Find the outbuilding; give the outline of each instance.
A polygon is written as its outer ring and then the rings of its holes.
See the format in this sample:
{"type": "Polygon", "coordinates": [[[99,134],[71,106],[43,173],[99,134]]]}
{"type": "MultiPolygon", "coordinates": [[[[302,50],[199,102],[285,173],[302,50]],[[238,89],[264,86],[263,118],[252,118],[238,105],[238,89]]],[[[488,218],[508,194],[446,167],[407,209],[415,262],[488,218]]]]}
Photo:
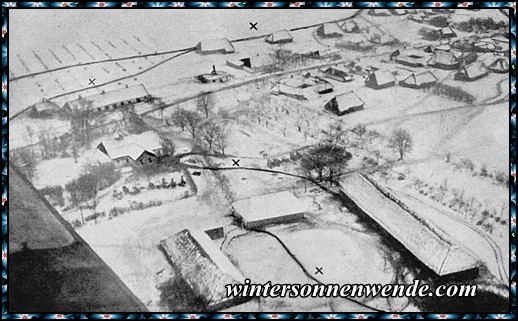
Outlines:
{"type": "Polygon", "coordinates": [[[198,54],[206,55],[207,54],[225,54],[234,53],[235,49],[231,42],[226,38],[220,38],[218,39],[209,39],[200,41],[196,46],[195,49],[198,54]]]}
{"type": "Polygon", "coordinates": [[[333,98],[324,105],[324,109],[325,109],[339,116],[341,116],[355,111],[364,109],[364,102],[355,92],[351,91],[340,95],[338,95],[333,98]]]}
{"type": "Polygon", "coordinates": [[[381,89],[391,87],[395,85],[396,80],[394,76],[390,71],[386,70],[378,70],[373,72],[366,78],[365,82],[366,86],[375,89],[381,89]]]}

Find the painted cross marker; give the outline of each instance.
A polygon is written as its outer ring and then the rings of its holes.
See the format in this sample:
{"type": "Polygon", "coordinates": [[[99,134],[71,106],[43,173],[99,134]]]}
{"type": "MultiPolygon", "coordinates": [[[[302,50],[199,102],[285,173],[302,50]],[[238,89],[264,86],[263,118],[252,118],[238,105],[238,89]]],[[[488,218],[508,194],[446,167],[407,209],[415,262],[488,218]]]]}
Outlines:
{"type": "Polygon", "coordinates": [[[255,23],[250,22],[251,28],[250,26],[250,30],[255,30],[253,29],[258,30],[256,26],[257,26],[258,23],[257,22],[255,23]]]}
{"type": "Polygon", "coordinates": [[[237,160],[237,161],[233,159],[232,158],[233,164],[232,166],[235,166],[239,167],[240,166],[239,163],[240,159],[237,160]]]}
{"type": "Polygon", "coordinates": [[[323,275],[322,269],[324,268],[322,267],[316,267],[316,271],[315,274],[319,274],[319,273],[323,275]]]}
{"type": "Polygon", "coordinates": [[[95,78],[91,79],[89,77],[89,85],[95,85],[94,81],[97,80],[95,78]]]}

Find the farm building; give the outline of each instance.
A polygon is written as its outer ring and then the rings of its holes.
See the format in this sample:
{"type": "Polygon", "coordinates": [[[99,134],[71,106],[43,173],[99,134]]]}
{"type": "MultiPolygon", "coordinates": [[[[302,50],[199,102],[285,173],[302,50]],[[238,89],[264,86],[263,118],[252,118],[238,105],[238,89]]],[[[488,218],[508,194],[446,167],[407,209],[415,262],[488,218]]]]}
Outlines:
{"type": "Polygon", "coordinates": [[[35,313],[71,313],[75,311],[82,311],[92,313],[111,310],[123,312],[139,311],[146,312],[146,308],[110,268],[46,200],[14,164],[9,163],[9,245],[8,249],[10,283],[17,285],[9,287],[7,296],[10,311],[14,313],[22,313],[22,311],[31,311],[35,313]]]}
{"type": "Polygon", "coordinates": [[[355,20],[349,19],[351,20],[346,20],[340,24],[340,27],[343,32],[348,33],[358,33],[360,32],[360,28],[358,24],[355,20]]]}
{"type": "Polygon", "coordinates": [[[484,77],[488,75],[488,73],[486,69],[482,63],[477,63],[467,66],[463,66],[454,76],[455,81],[456,80],[467,81],[474,81],[484,77]]]}
{"type": "Polygon", "coordinates": [[[275,62],[271,56],[265,55],[256,54],[245,57],[241,59],[233,60],[228,60],[227,65],[237,69],[241,69],[248,72],[252,73],[261,72],[272,72],[282,70],[276,62],[275,62]]]}
{"type": "Polygon", "coordinates": [[[418,13],[409,14],[408,19],[415,22],[420,23],[424,23],[429,20],[429,19],[428,15],[424,12],[416,12],[418,13]]]}
{"type": "Polygon", "coordinates": [[[88,96],[84,98],[80,97],[77,99],[65,103],[63,107],[67,112],[75,111],[79,111],[87,109],[91,109],[97,112],[115,110],[128,105],[132,105],[137,103],[150,101],[152,97],[143,85],[141,84],[136,86],[121,88],[121,89],[105,92],[104,90],[99,94],[88,96]]]}
{"type": "Polygon", "coordinates": [[[391,12],[387,9],[368,9],[367,14],[373,16],[390,16],[391,14],[391,12]]]}
{"type": "Polygon", "coordinates": [[[297,74],[296,75],[292,75],[288,77],[281,80],[280,83],[294,88],[298,88],[302,89],[314,86],[317,82],[317,79],[313,77],[309,76],[304,76],[297,74]]]}
{"type": "Polygon", "coordinates": [[[400,55],[395,58],[396,63],[411,67],[422,67],[426,64],[425,57],[424,57],[420,55],[413,54],[409,54],[407,55],[400,55]]]}
{"type": "Polygon", "coordinates": [[[233,45],[228,39],[224,38],[218,39],[211,39],[203,40],[198,43],[195,48],[197,53],[202,55],[209,54],[224,54],[233,53],[235,50],[233,45]]]}
{"type": "Polygon", "coordinates": [[[199,80],[203,83],[208,83],[225,82],[229,80],[231,76],[231,75],[225,72],[221,71],[216,71],[215,65],[213,65],[213,69],[211,73],[209,74],[203,74],[196,77],[199,80]]]}
{"type": "Polygon", "coordinates": [[[371,43],[375,44],[382,45],[382,46],[395,44],[397,41],[394,37],[387,33],[386,34],[379,35],[381,34],[374,34],[370,35],[368,39],[371,43]]]}
{"type": "Polygon", "coordinates": [[[347,70],[342,67],[334,66],[333,67],[329,67],[324,70],[323,73],[325,77],[336,80],[342,82],[349,82],[353,80],[352,76],[351,76],[347,70]]]}
{"type": "Polygon", "coordinates": [[[337,23],[325,23],[321,25],[320,25],[317,30],[317,34],[321,37],[326,38],[340,37],[344,36],[342,31],[337,23]]]}
{"type": "Polygon", "coordinates": [[[441,51],[450,52],[451,50],[451,46],[448,44],[441,44],[433,48],[433,51],[441,51]]]}
{"type": "Polygon", "coordinates": [[[437,68],[446,70],[450,70],[457,69],[459,66],[459,62],[457,58],[452,52],[440,51],[434,51],[433,55],[432,56],[429,60],[427,64],[430,66],[437,68]]]}
{"type": "Polygon", "coordinates": [[[28,111],[27,109],[27,114],[31,117],[46,117],[51,116],[56,112],[59,110],[59,105],[47,99],[43,99],[43,100],[29,107],[28,111]]]}
{"type": "Polygon", "coordinates": [[[357,94],[352,91],[336,96],[324,105],[324,109],[330,111],[339,116],[341,116],[355,111],[364,109],[364,102],[357,94]]]}
{"type": "Polygon", "coordinates": [[[405,9],[387,9],[394,15],[404,15],[408,14],[407,10],[405,9]]]}
{"type": "Polygon", "coordinates": [[[342,194],[347,207],[353,212],[368,218],[390,235],[425,266],[439,276],[449,275],[466,271],[473,271],[477,269],[480,263],[472,253],[456,242],[438,228],[429,222],[422,219],[398,199],[394,198],[390,193],[369,178],[362,174],[356,173],[344,177],[340,183],[342,194]],[[378,210],[383,207],[383,211],[378,210]]]}
{"type": "Polygon", "coordinates": [[[267,36],[265,39],[266,42],[271,44],[275,44],[292,42],[293,38],[289,31],[285,30],[281,30],[273,33],[267,36]]]}
{"type": "Polygon", "coordinates": [[[487,68],[489,70],[496,73],[508,73],[509,71],[509,62],[507,58],[502,57],[498,57],[487,61],[485,65],[487,68]]]}
{"type": "Polygon", "coordinates": [[[378,70],[373,72],[366,78],[365,82],[366,86],[375,89],[381,89],[390,87],[394,86],[396,81],[395,78],[391,72],[386,70],[378,70]]]}
{"type": "Polygon", "coordinates": [[[160,247],[166,256],[169,262],[177,274],[186,284],[189,292],[185,294],[192,298],[197,300],[203,305],[204,310],[211,311],[218,311],[247,301],[251,298],[235,297],[227,297],[225,284],[231,284],[244,283],[245,279],[241,272],[237,269],[213,242],[205,232],[186,229],[160,242],[160,247]]]}
{"type": "Polygon", "coordinates": [[[248,228],[260,228],[267,225],[272,224],[286,223],[302,219],[309,208],[304,204],[289,191],[283,191],[275,193],[252,197],[232,203],[234,211],[234,215],[241,219],[244,226],[248,228]]]}
{"type": "Polygon", "coordinates": [[[283,95],[294,99],[301,100],[307,100],[306,96],[304,94],[303,90],[299,88],[295,88],[284,84],[277,84],[272,88],[271,93],[275,95],[283,95]]]}
{"type": "Polygon", "coordinates": [[[116,165],[138,164],[143,165],[153,163],[157,156],[162,156],[164,153],[164,148],[158,135],[152,131],[148,131],[140,134],[134,134],[122,137],[123,138],[102,141],[96,148],[108,156],[116,165]]]}
{"type": "Polygon", "coordinates": [[[436,77],[431,71],[427,70],[417,73],[413,73],[406,78],[402,81],[400,81],[399,85],[404,87],[415,88],[422,88],[432,86],[437,82],[437,78],[436,77]]]}

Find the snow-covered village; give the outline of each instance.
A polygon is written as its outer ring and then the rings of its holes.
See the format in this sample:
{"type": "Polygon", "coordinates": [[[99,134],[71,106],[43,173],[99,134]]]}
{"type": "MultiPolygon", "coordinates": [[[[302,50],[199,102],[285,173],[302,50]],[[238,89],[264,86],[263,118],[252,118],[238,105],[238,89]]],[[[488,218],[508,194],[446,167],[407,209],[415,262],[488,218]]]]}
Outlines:
{"type": "MultiPolygon", "coordinates": [[[[416,9],[284,10],[63,10],[14,10],[10,11],[9,74],[9,155],[10,169],[9,254],[13,256],[10,271],[16,270],[15,261],[29,264],[41,248],[58,255],[79,241],[103,268],[102,279],[116,280],[121,302],[85,304],[84,289],[70,285],[66,291],[46,293],[43,277],[16,291],[8,302],[22,311],[31,294],[48,298],[32,301],[31,311],[96,310],[103,307],[108,311],[318,312],[461,312],[472,311],[496,313],[509,310],[509,97],[509,18],[504,10],[416,9]],[[416,279],[431,286],[477,284],[476,297],[299,297],[228,297],[224,285],[243,283],[246,278],[256,284],[412,284],[416,279]],[[45,306],[55,294],[59,307],[45,306]]],[[[87,288],[97,273],[92,270],[80,285],[87,288]]],[[[49,260],[41,271],[59,271],[49,260]]],[[[89,269],[84,266],[67,277],[72,278],[89,269]]]]}

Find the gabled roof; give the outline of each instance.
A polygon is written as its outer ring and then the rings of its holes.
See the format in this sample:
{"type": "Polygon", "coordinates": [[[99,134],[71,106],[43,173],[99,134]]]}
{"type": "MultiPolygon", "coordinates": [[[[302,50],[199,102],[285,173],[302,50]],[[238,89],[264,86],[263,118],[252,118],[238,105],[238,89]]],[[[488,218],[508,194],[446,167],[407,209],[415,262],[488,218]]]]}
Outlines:
{"type": "Polygon", "coordinates": [[[280,30],[268,35],[265,39],[265,41],[272,43],[283,42],[288,42],[293,40],[293,36],[286,30],[280,30]]]}
{"type": "Polygon", "coordinates": [[[281,83],[276,85],[272,88],[272,93],[275,94],[282,94],[294,96],[297,96],[301,98],[305,98],[305,96],[303,92],[300,88],[295,88],[281,83]]]}
{"type": "Polygon", "coordinates": [[[418,87],[423,85],[436,83],[437,79],[436,77],[430,70],[426,70],[418,73],[413,73],[403,80],[403,83],[410,85],[413,85],[418,87]]]}
{"type": "Polygon", "coordinates": [[[487,74],[487,70],[485,68],[482,63],[474,63],[468,66],[463,66],[459,71],[459,73],[462,73],[466,75],[468,79],[471,79],[480,77],[486,74],[487,74]]]}
{"type": "Polygon", "coordinates": [[[390,71],[386,70],[377,70],[370,74],[368,78],[374,77],[375,80],[378,85],[382,85],[387,84],[393,82],[395,82],[395,78],[393,74],[390,71]]]}
{"type": "Polygon", "coordinates": [[[486,67],[487,67],[492,70],[502,72],[508,72],[509,70],[509,62],[507,58],[502,57],[498,57],[490,60],[485,63],[486,67]]]}
{"type": "Polygon", "coordinates": [[[340,28],[345,32],[353,32],[353,29],[358,28],[359,28],[359,26],[357,22],[355,20],[351,19],[350,20],[346,20],[340,24],[340,28]]]}
{"type": "Polygon", "coordinates": [[[227,297],[225,285],[229,284],[244,283],[244,277],[209,237],[208,235],[201,231],[192,230],[186,229],[160,242],[161,249],[165,254],[168,260],[178,274],[187,284],[191,289],[195,297],[201,297],[209,310],[213,311],[234,305],[239,301],[243,301],[243,298],[227,297]]]}
{"type": "Polygon", "coordinates": [[[441,33],[443,36],[446,35],[456,36],[456,34],[454,30],[450,27],[444,27],[441,29],[441,33]]]}
{"type": "Polygon", "coordinates": [[[47,99],[43,99],[42,101],[38,102],[33,105],[33,108],[35,108],[37,112],[50,111],[56,110],[59,109],[59,105],[52,101],[47,99]]]}
{"type": "Polygon", "coordinates": [[[450,52],[439,50],[434,52],[432,56],[428,62],[428,64],[433,65],[437,64],[450,65],[454,65],[458,63],[458,60],[454,54],[450,52]]]}
{"type": "MultiPolygon", "coordinates": [[[[440,276],[472,269],[477,267],[480,263],[473,255],[436,226],[420,217],[418,213],[414,212],[399,200],[387,197],[388,193],[383,187],[374,185],[371,179],[359,173],[344,176],[340,182],[340,186],[343,192],[351,202],[355,204],[357,208],[369,216],[406,248],[419,260],[440,276]]],[[[430,207],[429,211],[436,211],[430,207]]]]}
{"type": "Polygon", "coordinates": [[[320,31],[325,35],[342,35],[343,33],[341,29],[337,23],[323,23],[319,28],[320,31]]]}
{"type": "Polygon", "coordinates": [[[391,15],[391,12],[387,9],[368,9],[368,13],[369,15],[380,16],[387,16],[391,15]]]}
{"type": "Polygon", "coordinates": [[[129,157],[134,161],[138,159],[143,153],[147,152],[153,154],[155,154],[154,150],[161,149],[162,147],[159,136],[153,131],[149,131],[139,134],[134,134],[126,136],[120,139],[115,139],[103,141],[99,144],[98,148],[113,160],[123,157],[129,157]],[[101,150],[103,146],[105,151],[101,150]]]}
{"type": "Polygon", "coordinates": [[[362,100],[355,92],[351,91],[341,95],[337,95],[332,99],[336,99],[337,107],[339,112],[343,112],[349,110],[350,108],[362,106],[366,103],[362,100]]]}
{"type": "Polygon", "coordinates": [[[200,51],[204,52],[219,51],[224,51],[227,53],[231,53],[235,51],[234,47],[230,41],[226,38],[221,38],[217,39],[210,39],[202,40],[198,43],[197,47],[198,47],[200,51]]]}

